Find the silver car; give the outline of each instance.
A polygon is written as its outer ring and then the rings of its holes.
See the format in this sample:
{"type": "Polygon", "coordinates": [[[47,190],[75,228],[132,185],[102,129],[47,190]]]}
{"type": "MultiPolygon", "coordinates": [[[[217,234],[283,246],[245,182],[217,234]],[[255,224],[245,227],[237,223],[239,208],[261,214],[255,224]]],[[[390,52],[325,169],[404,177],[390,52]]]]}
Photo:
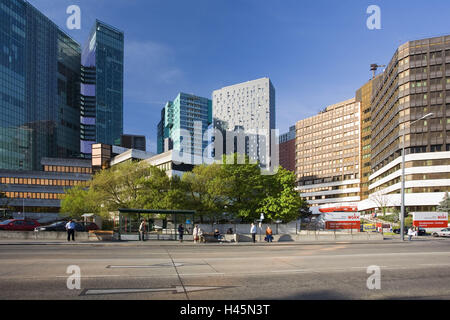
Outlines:
{"type": "Polygon", "coordinates": [[[434,231],[432,235],[435,237],[450,237],[450,228],[446,228],[439,231],[435,232],[434,231]]]}

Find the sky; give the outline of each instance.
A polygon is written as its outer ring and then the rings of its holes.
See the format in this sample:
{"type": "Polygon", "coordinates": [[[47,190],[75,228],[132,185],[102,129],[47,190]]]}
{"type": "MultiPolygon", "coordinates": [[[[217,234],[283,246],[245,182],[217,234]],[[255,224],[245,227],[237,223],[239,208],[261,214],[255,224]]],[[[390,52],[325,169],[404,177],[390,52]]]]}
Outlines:
{"type": "Polygon", "coordinates": [[[125,35],[124,88],[124,133],[145,135],[147,139],[147,151],[156,152],[156,129],[164,103],[174,99],[180,91],[210,98],[212,91],[230,85],[264,77],[270,77],[276,91],[276,124],[281,133],[286,132],[297,121],[314,115],[327,106],[354,97],[355,91],[371,78],[370,63],[388,64],[398,46],[408,41],[450,34],[450,1],[446,0],[388,0],[384,1],[346,0],[339,1],[331,0],[166,0],[27,0],[83,46],[96,19],[103,21],[123,31],[125,35]],[[81,10],[81,29],[69,30],[65,24],[69,16],[66,11],[70,5],[78,5],[81,10]],[[381,11],[381,29],[369,30],[365,21],[372,15],[366,11],[370,5],[378,5],[381,11]]]}

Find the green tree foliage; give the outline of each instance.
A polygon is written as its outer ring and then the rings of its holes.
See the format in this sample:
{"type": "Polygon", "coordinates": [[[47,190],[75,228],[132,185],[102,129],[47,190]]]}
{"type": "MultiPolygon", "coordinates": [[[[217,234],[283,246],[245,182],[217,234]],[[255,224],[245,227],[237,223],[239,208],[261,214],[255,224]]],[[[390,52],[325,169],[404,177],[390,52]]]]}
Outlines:
{"type": "Polygon", "coordinates": [[[81,218],[81,215],[85,213],[93,213],[99,211],[96,204],[91,192],[85,189],[80,186],[74,186],[76,187],[66,189],[64,198],[61,203],[61,207],[60,212],[69,216],[77,219],[81,218]]]}
{"type": "Polygon", "coordinates": [[[144,179],[152,180],[155,176],[157,180],[159,173],[162,177],[163,173],[160,170],[151,166],[147,163],[142,161],[138,162],[128,161],[115,166],[109,169],[100,171],[96,173],[91,182],[90,187],[103,211],[115,211],[120,208],[136,208],[141,206],[140,200],[144,179]]]}
{"type": "Polygon", "coordinates": [[[446,194],[444,196],[443,200],[439,203],[438,208],[437,206],[438,211],[446,212],[450,213],[450,199],[449,194],[447,191],[446,194]]]}
{"type": "Polygon", "coordinates": [[[252,221],[259,218],[260,214],[259,210],[261,201],[264,199],[265,194],[264,185],[265,181],[260,171],[258,164],[251,164],[248,156],[233,154],[224,157],[224,163],[222,167],[228,180],[229,186],[225,192],[225,196],[227,200],[227,211],[233,215],[233,216],[242,218],[247,221],[252,221]]]}
{"type": "Polygon", "coordinates": [[[265,196],[260,203],[259,211],[264,212],[265,213],[265,217],[273,221],[280,220],[288,222],[299,218],[301,208],[305,209],[305,202],[300,197],[298,193],[295,189],[295,177],[294,173],[285,169],[280,167],[275,175],[263,176],[265,188],[265,196]]]}
{"type": "Polygon", "coordinates": [[[106,216],[109,212],[116,211],[121,208],[166,209],[195,209],[199,217],[203,220],[215,221],[220,220],[225,212],[233,217],[238,217],[246,221],[252,221],[258,219],[262,211],[269,220],[282,220],[286,222],[296,219],[302,214],[309,214],[309,210],[306,204],[295,190],[295,177],[293,173],[281,168],[275,175],[262,175],[259,166],[250,162],[248,157],[235,155],[224,158],[224,164],[201,165],[197,166],[190,172],[185,173],[181,179],[177,176],[170,178],[163,171],[144,162],[126,162],[95,174],[87,189],[77,187],[66,190],[66,195],[62,202],[61,212],[77,217],[84,213],[90,212],[106,216]]]}
{"type": "Polygon", "coordinates": [[[207,165],[203,164],[195,167],[192,171],[184,174],[182,178],[182,184],[187,193],[186,202],[186,206],[191,209],[196,210],[203,222],[203,217],[208,217],[210,221],[213,221],[220,218],[223,209],[227,202],[225,196],[229,192],[230,184],[230,180],[227,176],[221,165],[217,164],[207,165]]]}

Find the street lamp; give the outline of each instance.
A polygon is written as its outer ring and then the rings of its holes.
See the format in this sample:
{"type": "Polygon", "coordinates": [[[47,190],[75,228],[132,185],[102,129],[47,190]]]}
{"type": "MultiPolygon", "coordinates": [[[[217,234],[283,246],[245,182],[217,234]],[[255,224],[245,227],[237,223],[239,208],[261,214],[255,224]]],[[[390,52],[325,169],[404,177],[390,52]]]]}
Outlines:
{"type": "MultiPolygon", "coordinates": [[[[400,215],[401,226],[400,231],[401,237],[401,241],[404,241],[404,227],[405,205],[405,128],[403,128],[403,132],[402,139],[403,140],[402,147],[402,161],[401,168],[402,166],[401,181],[401,211],[400,215]]],[[[434,115],[433,113],[430,113],[410,123],[410,127],[414,124],[420,121],[428,118],[434,115]]]]}

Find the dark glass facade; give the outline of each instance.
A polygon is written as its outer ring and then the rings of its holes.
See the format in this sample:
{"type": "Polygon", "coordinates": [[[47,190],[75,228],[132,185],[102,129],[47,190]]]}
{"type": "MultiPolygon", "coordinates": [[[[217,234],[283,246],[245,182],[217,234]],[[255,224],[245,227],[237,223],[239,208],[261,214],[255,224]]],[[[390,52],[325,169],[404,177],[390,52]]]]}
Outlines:
{"type": "Polygon", "coordinates": [[[81,75],[82,79],[81,90],[81,151],[86,157],[90,157],[91,153],[91,145],[94,143],[102,143],[112,145],[120,145],[120,139],[123,132],[123,68],[124,46],[124,36],[122,32],[104,23],[97,20],[92,30],[89,38],[83,50],[82,57],[82,68],[81,75]]]}
{"type": "Polygon", "coordinates": [[[27,2],[20,0],[0,0],[0,169],[23,170],[39,170],[42,157],[75,157],[79,155],[80,115],[80,73],[81,53],[80,46],[63,32],[51,21],[27,2]]]}

